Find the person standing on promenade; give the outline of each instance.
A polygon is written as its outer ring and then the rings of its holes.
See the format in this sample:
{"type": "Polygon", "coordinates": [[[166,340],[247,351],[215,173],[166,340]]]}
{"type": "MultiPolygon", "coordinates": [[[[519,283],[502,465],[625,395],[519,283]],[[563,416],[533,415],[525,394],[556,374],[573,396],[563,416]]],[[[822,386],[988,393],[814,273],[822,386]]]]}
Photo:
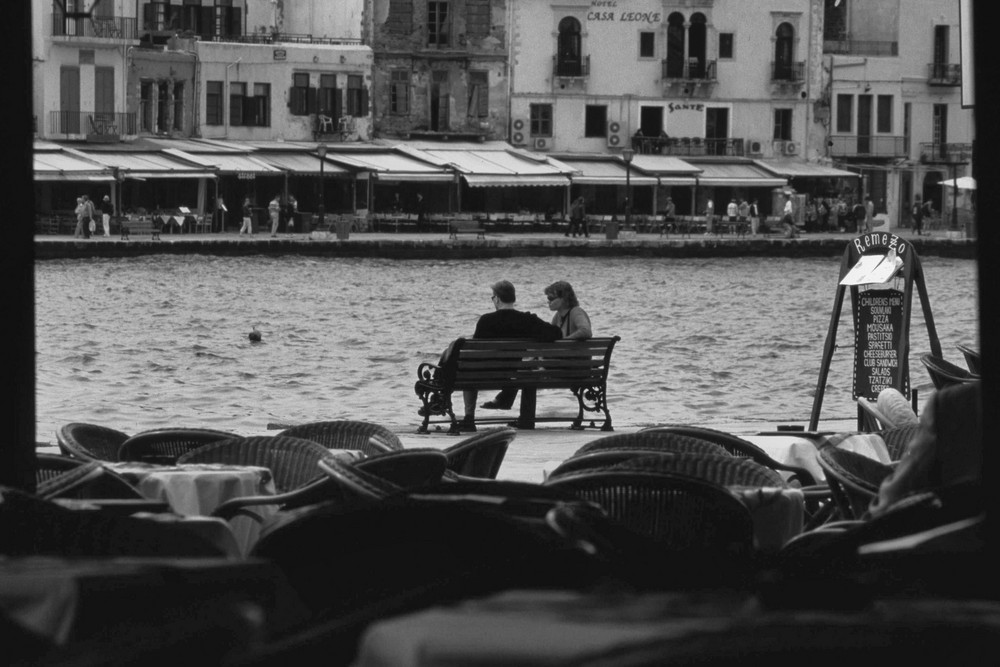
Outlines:
{"type": "Polygon", "coordinates": [[[115,211],[109,195],[104,195],[100,207],[102,216],[103,236],[108,238],[110,235],[110,220],[115,211]]]}
{"type": "Polygon", "coordinates": [[[271,237],[273,238],[277,236],[277,231],[279,223],[281,210],[281,205],[279,195],[276,194],[269,204],[268,209],[271,222],[271,237]]]}
{"type": "Polygon", "coordinates": [[[706,229],[705,235],[709,235],[713,233],[714,229],[714,201],[710,198],[707,200],[705,213],[706,229]]]}
{"type": "Polygon", "coordinates": [[[95,222],[96,211],[95,206],[87,194],[82,195],[85,209],[84,222],[84,237],[89,239],[96,230],[96,220],[95,222]]]}
{"type": "Polygon", "coordinates": [[[253,235],[252,224],[252,215],[253,215],[251,198],[248,195],[244,200],[242,207],[242,226],[239,233],[240,234],[246,233],[250,235],[253,235]]]}
{"type": "MultiPolygon", "coordinates": [[[[580,307],[579,302],[571,285],[565,281],[557,281],[545,288],[544,292],[548,301],[549,310],[555,311],[551,324],[560,328],[562,340],[584,340],[592,337],[592,329],[590,319],[586,312],[580,307]]],[[[480,406],[487,409],[507,410],[511,409],[518,393],[518,389],[503,389],[494,398],[480,406]]]]}
{"type": "Polygon", "coordinates": [[[676,210],[676,206],[670,197],[666,198],[664,213],[664,230],[669,231],[674,231],[674,226],[676,210]]]}
{"type": "Polygon", "coordinates": [[[570,210],[570,222],[569,229],[565,236],[571,236],[576,237],[578,232],[581,232],[584,236],[589,237],[589,230],[587,229],[585,215],[585,200],[583,196],[579,196],[571,205],[570,210]]]}
{"type": "Polygon", "coordinates": [[[862,202],[858,201],[852,208],[851,211],[855,229],[856,232],[860,233],[864,233],[865,208],[862,202]]]}
{"type": "Polygon", "coordinates": [[[418,233],[427,232],[426,207],[422,193],[418,193],[416,196],[416,225],[418,233]]]}
{"type": "Polygon", "coordinates": [[[865,198],[864,208],[865,212],[864,217],[865,233],[871,233],[874,228],[874,216],[875,214],[874,205],[870,195],[866,195],[865,198]]]}
{"type": "Polygon", "coordinates": [[[758,233],[760,220],[760,213],[757,199],[754,198],[749,208],[749,214],[751,226],[751,232],[754,237],[756,237],[758,233]]]}
{"type": "Polygon", "coordinates": [[[738,210],[738,226],[737,230],[741,235],[745,236],[749,222],[750,206],[746,199],[743,199],[739,205],[738,210]]]}
{"type": "Polygon", "coordinates": [[[77,224],[74,233],[74,238],[87,238],[85,231],[89,222],[86,218],[86,208],[83,197],[77,197],[77,204],[75,209],[75,213],[77,217],[77,224]]]}
{"type": "Polygon", "coordinates": [[[791,195],[788,193],[784,193],[785,202],[784,205],[782,218],[782,222],[785,227],[785,238],[795,238],[797,235],[797,231],[795,227],[793,205],[791,199],[791,195]]]}
{"type": "Polygon", "coordinates": [[[912,214],[914,229],[917,235],[922,235],[923,207],[919,197],[914,202],[912,209],[912,214]]]}
{"type": "MultiPolygon", "coordinates": [[[[495,311],[480,316],[472,337],[478,339],[525,338],[549,342],[561,338],[561,330],[557,326],[547,323],[533,313],[515,310],[516,294],[514,285],[506,280],[500,280],[491,286],[492,294],[491,298],[495,311]]],[[[459,424],[459,430],[465,432],[476,432],[475,413],[478,394],[477,390],[465,390],[463,396],[465,413],[459,424]]],[[[453,362],[451,358],[454,342],[442,355],[439,365],[443,370],[453,362]]]]}

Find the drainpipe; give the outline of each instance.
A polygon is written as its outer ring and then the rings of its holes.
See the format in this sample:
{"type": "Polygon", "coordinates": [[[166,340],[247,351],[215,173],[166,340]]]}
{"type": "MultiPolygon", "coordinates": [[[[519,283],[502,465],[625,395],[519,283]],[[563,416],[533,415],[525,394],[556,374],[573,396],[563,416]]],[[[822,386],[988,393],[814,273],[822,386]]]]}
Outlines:
{"type": "Polygon", "coordinates": [[[227,64],[225,68],[225,78],[223,95],[224,103],[224,136],[223,138],[228,140],[229,122],[229,92],[230,78],[229,74],[230,68],[240,63],[243,57],[241,56],[231,63],[227,64]]]}

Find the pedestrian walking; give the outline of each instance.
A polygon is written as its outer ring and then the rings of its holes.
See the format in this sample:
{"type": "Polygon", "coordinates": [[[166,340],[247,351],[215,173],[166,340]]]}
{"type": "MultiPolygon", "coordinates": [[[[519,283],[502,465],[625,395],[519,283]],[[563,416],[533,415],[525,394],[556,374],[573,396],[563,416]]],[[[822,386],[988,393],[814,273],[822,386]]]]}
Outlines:
{"type": "Polygon", "coordinates": [[[280,219],[281,207],[280,199],[278,194],[276,194],[269,204],[268,209],[271,222],[271,236],[272,238],[276,237],[280,219]]]}
{"type": "Polygon", "coordinates": [[[252,225],[253,205],[250,197],[248,195],[244,200],[242,207],[242,225],[239,234],[247,233],[249,235],[253,235],[252,225]]]}
{"type": "Polygon", "coordinates": [[[104,195],[104,196],[100,205],[103,230],[103,237],[110,237],[110,221],[115,212],[114,206],[109,195],[104,195]]]}
{"type": "Polygon", "coordinates": [[[589,233],[586,222],[585,200],[583,196],[579,196],[571,205],[570,212],[570,224],[569,231],[564,235],[576,237],[578,233],[582,233],[584,236],[589,237],[589,233]]]}
{"type": "Polygon", "coordinates": [[[922,225],[924,214],[924,210],[921,202],[918,196],[915,200],[912,207],[912,214],[914,229],[917,235],[922,235],[922,225]]]}

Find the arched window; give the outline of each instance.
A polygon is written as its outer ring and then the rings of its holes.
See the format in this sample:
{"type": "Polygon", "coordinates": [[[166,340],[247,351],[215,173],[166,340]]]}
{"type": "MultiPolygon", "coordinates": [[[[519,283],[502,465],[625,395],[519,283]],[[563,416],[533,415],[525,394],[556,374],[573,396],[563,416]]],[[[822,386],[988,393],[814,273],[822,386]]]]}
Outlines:
{"type": "Polygon", "coordinates": [[[668,78],[682,78],[684,74],[685,50],[685,39],[684,16],[674,11],[668,18],[667,37],[667,57],[666,69],[668,78]]]}
{"type": "Polygon", "coordinates": [[[579,21],[572,17],[566,17],[561,20],[558,27],[557,74],[561,76],[581,76],[582,72],[581,41],[581,26],[579,21]]]}
{"type": "Polygon", "coordinates": [[[776,30],[774,66],[774,79],[779,80],[787,80],[792,79],[793,69],[793,60],[794,28],[788,23],[781,23],[776,30]]]}
{"type": "Polygon", "coordinates": [[[706,70],[707,38],[707,20],[704,14],[696,13],[691,16],[689,32],[689,39],[690,43],[688,56],[689,78],[701,79],[705,77],[706,70]]]}

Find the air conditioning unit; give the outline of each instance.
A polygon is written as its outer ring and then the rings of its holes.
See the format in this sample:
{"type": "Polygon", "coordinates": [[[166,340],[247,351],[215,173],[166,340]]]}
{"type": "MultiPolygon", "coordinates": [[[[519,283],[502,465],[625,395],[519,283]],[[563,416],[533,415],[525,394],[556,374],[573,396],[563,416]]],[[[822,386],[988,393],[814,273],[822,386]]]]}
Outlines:
{"type": "Polygon", "coordinates": [[[607,142],[607,146],[612,148],[616,147],[620,148],[625,147],[627,138],[625,135],[622,123],[618,121],[612,121],[608,123],[607,142]]]}
{"type": "Polygon", "coordinates": [[[772,143],[772,151],[773,155],[785,155],[785,148],[786,140],[774,140],[772,143]]]}
{"type": "Polygon", "coordinates": [[[786,141],[784,147],[784,154],[790,156],[799,154],[798,153],[799,148],[797,143],[793,141],[786,141]]]}
{"type": "Polygon", "coordinates": [[[759,156],[763,155],[763,142],[759,140],[753,139],[747,139],[747,145],[746,150],[748,155],[753,156],[759,156]]]}
{"type": "Polygon", "coordinates": [[[536,150],[547,150],[550,146],[550,139],[541,137],[537,137],[533,139],[533,148],[536,150]]]}
{"type": "Polygon", "coordinates": [[[512,121],[511,143],[514,145],[522,146],[527,144],[528,130],[528,121],[522,118],[517,118],[512,121]]]}

